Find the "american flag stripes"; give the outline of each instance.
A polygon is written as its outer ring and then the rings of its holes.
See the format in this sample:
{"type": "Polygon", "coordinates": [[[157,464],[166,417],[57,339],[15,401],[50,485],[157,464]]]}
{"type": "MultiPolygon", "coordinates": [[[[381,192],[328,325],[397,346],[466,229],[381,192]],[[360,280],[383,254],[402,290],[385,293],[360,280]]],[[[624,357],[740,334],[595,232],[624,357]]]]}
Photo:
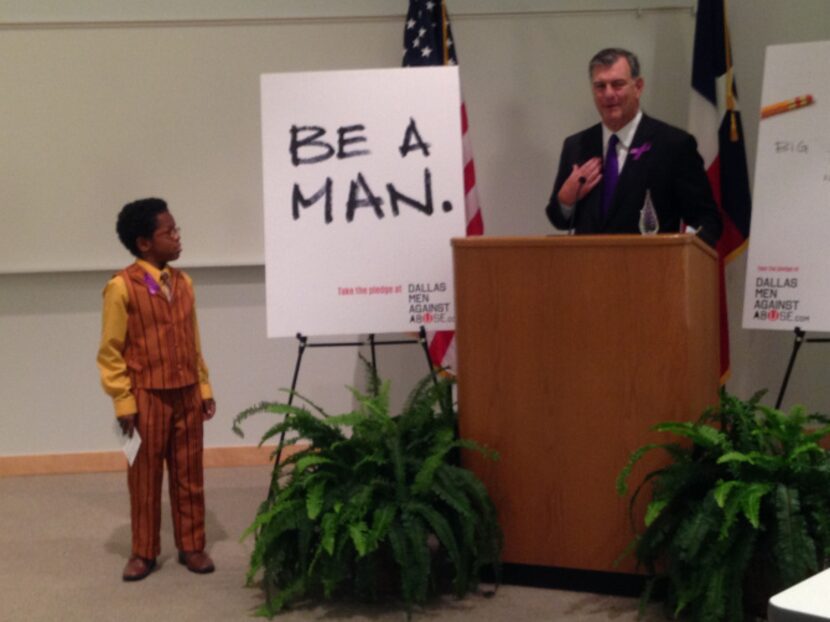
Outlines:
{"type": "MultiPolygon", "coordinates": [[[[444,0],[410,0],[404,30],[404,45],[403,66],[448,65],[457,65],[457,57],[451,28],[444,0]]],[[[467,236],[482,235],[484,230],[476,186],[475,169],[468,130],[468,122],[465,104],[461,104],[466,226],[467,236]]],[[[429,350],[433,366],[452,368],[455,362],[454,331],[439,331],[429,334],[429,350]]]]}

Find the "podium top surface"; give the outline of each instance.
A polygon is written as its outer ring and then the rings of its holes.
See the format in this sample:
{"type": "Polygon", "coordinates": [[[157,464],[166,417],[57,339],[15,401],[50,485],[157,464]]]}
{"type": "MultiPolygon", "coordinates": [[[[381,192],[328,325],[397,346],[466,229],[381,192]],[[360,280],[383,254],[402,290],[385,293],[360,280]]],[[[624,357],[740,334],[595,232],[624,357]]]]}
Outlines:
{"type": "Polygon", "coordinates": [[[563,235],[533,236],[478,236],[452,239],[452,246],[459,249],[474,248],[521,247],[543,247],[547,246],[570,247],[616,247],[621,246],[644,247],[686,246],[694,246],[714,259],[717,259],[717,253],[697,236],[693,234],[669,234],[647,235],[623,234],[601,235],[585,235],[571,236],[563,235]]]}

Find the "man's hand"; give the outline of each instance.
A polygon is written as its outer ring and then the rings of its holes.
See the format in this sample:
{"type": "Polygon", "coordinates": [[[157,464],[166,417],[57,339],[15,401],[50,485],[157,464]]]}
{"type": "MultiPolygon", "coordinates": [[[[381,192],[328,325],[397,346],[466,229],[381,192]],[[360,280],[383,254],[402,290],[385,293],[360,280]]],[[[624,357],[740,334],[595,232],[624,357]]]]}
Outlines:
{"type": "Polygon", "coordinates": [[[130,438],[133,436],[133,432],[136,428],[138,414],[133,414],[131,415],[118,417],[117,420],[123,433],[130,438]]]}
{"type": "Polygon", "coordinates": [[[210,420],[215,414],[216,410],[216,404],[213,398],[203,400],[202,404],[203,420],[206,421],[210,420]]]}
{"type": "Polygon", "coordinates": [[[602,160],[598,156],[587,161],[581,165],[574,164],[571,173],[561,188],[557,196],[560,204],[568,206],[573,206],[593,189],[599,182],[602,178],[602,160]],[[585,179],[581,183],[580,179],[585,179]]]}

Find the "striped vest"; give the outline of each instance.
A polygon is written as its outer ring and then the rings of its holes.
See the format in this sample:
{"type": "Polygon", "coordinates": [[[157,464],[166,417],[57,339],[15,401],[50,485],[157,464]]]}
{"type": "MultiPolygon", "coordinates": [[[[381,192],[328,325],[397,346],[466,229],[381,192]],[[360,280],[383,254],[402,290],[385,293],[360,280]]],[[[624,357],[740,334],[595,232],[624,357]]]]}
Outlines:
{"type": "Polygon", "coordinates": [[[172,301],[168,301],[158,285],[138,264],[133,264],[120,273],[126,284],[129,298],[127,307],[128,315],[127,335],[123,355],[128,368],[133,387],[148,389],[171,389],[184,387],[198,383],[198,366],[194,325],[194,296],[191,288],[180,271],[171,268],[172,301]]]}

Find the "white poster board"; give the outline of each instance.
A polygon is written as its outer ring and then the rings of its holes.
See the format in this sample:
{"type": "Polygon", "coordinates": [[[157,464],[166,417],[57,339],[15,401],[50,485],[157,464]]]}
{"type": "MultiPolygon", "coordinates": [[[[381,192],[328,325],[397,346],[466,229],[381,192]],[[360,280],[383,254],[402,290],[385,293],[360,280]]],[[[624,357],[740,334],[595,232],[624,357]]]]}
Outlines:
{"type": "Polygon", "coordinates": [[[830,71],[825,60],[830,57],[830,42],[809,43],[767,47],[762,94],[762,111],[758,140],[753,207],[744,302],[743,327],[790,331],[798,327],[805,330],[830,331],[830,262],[826,251],[830,238],[830,71]]]}
{"type": "Polygon", "coordinates": [[[459,81],[457,67],[418,68],[275,74],[261,76],[267,323],[269,337],[397,332],[413,331],[423,324],[430,330],[453,329],[455,312],[450,238],[464,235],[465,227],[459,81]]]}

